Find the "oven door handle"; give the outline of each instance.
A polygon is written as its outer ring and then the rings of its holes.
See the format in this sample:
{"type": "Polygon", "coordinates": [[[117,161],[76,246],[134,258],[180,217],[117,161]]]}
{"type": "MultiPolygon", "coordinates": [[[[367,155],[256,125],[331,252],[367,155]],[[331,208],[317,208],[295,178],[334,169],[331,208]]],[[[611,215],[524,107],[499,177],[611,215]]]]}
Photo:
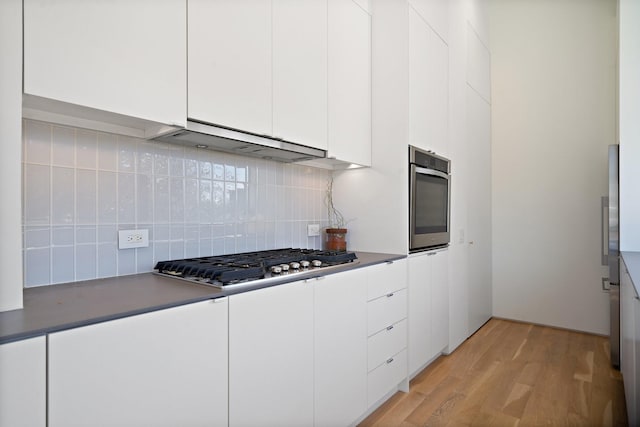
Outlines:
{"type": "Polygon", "coordinates": [[[415,168],[415,172],[417,173],[436,176],[446,179],[448,179],[449,175],[443,172],[431,169],[424,168],[413,165],[415,168]]]}

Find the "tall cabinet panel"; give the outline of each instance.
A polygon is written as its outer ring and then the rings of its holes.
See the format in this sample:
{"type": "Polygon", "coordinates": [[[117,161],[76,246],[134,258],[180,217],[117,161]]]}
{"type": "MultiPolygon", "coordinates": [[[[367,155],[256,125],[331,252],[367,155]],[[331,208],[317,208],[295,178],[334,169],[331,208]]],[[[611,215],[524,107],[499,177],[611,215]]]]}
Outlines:
{"type": "Polygon", "coordinates": [[[228,337],[227,320],[228,306],[226,297],[217,300],[201,302],[50,334],[48,354],[48,426],[87,426],[95,424],[125,426],[225,425],[227,421],[227,353],[228,337]]]}
{"type": "Polygon", "coordinates": [[[328,156],[366,166],[371,166],[371,19],[370,14],[352,0],[328,0],[328,156]]]}
{"type": "Polygon", "coordinates": [[[271,135],[272,129],[271,2],[261,0],[240,1],[229,0],[217,1],[189,0],[188,7],[188,95],[188,117],[194,119],[257,133],[271,135]]]}
{"type": "Polygon", "coordinates": [[[314,349],[313,326],[313,287],[311,283],[300,281],[230,296],[229,317],[229,426],[279,425],[284,426],[313,426],[314,391],[313,372],[314,349]]]}
{"type": "Polygon", "coordinates": [[[351,425],[367,408],[367,275],[364,269],[357,270],[326,276],[315,282],[314,289],[315,388],[314,422],[316,426],[330,426],[351,425]]]}
{"type": "Polygon", "coordinates": [[[43,336],[11,343],[0,345],[0,425],[16,427],[44,427],[46,423],[46,338],[43,336]]]}
{"type": "Polygon", "coordinates": [[[327,0],[272,0],[273,72],[273,135],[290,141],[323,149],[327,148],[327,0]]]}
{"type": "Polygon", "coordinates": [[[184,124],[186,116],[186,5],[184,0],[166,0],[159,2],[152,0],[62,1],[24,0],[24,93],[167,124],[184,124]]]}
{"type": "Polygon", "coordinates": [[[434,151],[438,154],[448,156],[448,47],[413,8],[409,6],[409,143],[421,148],[434,151]]]}
{"type": "Polygon", "coordinates": [[[492,317],[491,230],[491,155],[490,106],[474,89],[467,87],[467,127],[469,158],[474,160],[468,163],[469,169],[468,229],[469,297],[469,310],[468,314],[469,326],[469,334],[473,333],[492,317]]]}
{"type": "Polygon", "coordinates": [[[634,285],[624,264],[622,264],[620,278],[620,301],[621,363],[621,372],[623,376],[626,402],[629,425],[637,425],[640,420],[640,408],[638,402],[640,398],[640,383],[637,362],[640,357],[638,346],[639,345],[638,336],[640,332],[640,325],[637,323],[640,318],[640,302],[636,297],[634,285]]]}

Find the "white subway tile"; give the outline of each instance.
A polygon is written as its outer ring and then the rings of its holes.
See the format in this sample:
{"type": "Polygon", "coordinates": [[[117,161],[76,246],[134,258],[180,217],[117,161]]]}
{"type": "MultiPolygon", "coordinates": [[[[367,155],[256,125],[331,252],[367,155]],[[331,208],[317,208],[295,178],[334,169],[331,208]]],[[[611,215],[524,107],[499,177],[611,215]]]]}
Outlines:
{"type": "Polygon", "coordinates": [[[117,171],[118,167],[118,151],[117,138],[115,135],[103,133],[97,133],[98,149],[97,147],[98,155],[98,170],[117,171]]]}
{"type": "Polygon", "coordinates": [[[36,163],[49,165],[51,160],[52,130],[52,126],[48,124],[36,121],[26,120],[24,124],[25,161],[28,163],[36,163]]]}
{"type": "Polygon", "coordinates": [[[78,168],[91,169],[96,169],[97,163],[97,132],[83,129],[76,129],[76,165],[78,168]]]}
{"type": "Polygon", "coordinates": [[[155,264],[153,258],[153,254],[154,252],[153,247],[150,246],[145,248],[139,248],[135,249],[136,253],[136,273],[143,273],[152,271],[155,264]]]}
{"type": "Polygon", "coordinates": [[[97,243],[97,226],[86,226],[76,226],[75,233],[76,244],[83,245],[91,244],[94,245],[97,243]]]}
{"type": "Polygon", "coordinates": [[[170,178],[170,197],[171,201],[170,210],[170,216],[171,222],[184,222],[185,199],[184,194],[184,179],[180,178],[170,178]]]}
{"type": "Polygon", "coordinates": [[[51,275],[52,283],[67,283],[75,280],[75,246],[63,246],[61,247],[53,247],[51,251],[52,261],[52,270],[51,275]]]}
{"type": "Polygon", "coordinates": [[[185,241],[185,257],[188,258],[195,258],[200,256],[199,251],[200,247],[199,242],[198,240],[189,240],[185,241]]]}
{"type": "Polygon", "coordinates": [[[154,185],[154,219],[155,223],[169,223],[171,220],[171,209],[170,186],[168,177],[156,177],[154,185]]]}
{"type": "Polygon", "coordinates": [[[50,222],[50,205],[51,189],[50,180],[51,168],[47,165],[39,165],[27,164],[25,167],[24,199],[25,203],[24,214],[27,225],[40,225],[44,224],[48,225],[50,222]]]}
{"type": "Polygon", "coordinates": [[[165,176],[169,175],[170,170],[169,163],[169,156],[170,152],[167,147],[163,145],[157,144],[155,148],[154,161],[154,168],[153,170],[156,175],[160,175],[165,176]]]}
{"type": "Polygon", "coordinates": [[[116,223],[117,219],[117,174],[113,172],[99,171],[98,174],[98,222],[102,224],[116,223]]]}
{"type": "Polygon", "coordinates": [[[23,252],[25,260],[24,259],[25,286],[28,287],[51,284],[51,275],[50,248],[48,248],[28,249],[23,252]]]}
{"type": "Polygon", "coordinates": [[[97,178],[95,170],[86,170],[78,169],[76,172],[76,223],[81,224],[95,224],[97,219],[96,213],[97,205],[97,178]]]}
{"type": "Polygon", "coordinates": [[[73,246],[75,242],[75,227],[71,226],[52,226],[52,246],[73,246]]]}
{"type": "Polygon", "coordinates": [[[142,174],[151,174],[155,171],[153,169],[154,163],[154,154],[156,151],[155,145],[153,143],[146,141],[138,141],[136,145],[137,149],[136,159],[137,165],[136,172],[142,174]]]}
{"type": "Polygon", "coordinates": [[[91,280],[97,278],[97,245],[83,244],[76,247],[75,261],[76,269],[76,280],[91,280]]]}
{"type": "Polygon", "coordinates": [[[156,242],[162,241],[166,241],[170,240],[171,230],[171,226],[168,224],[155,224],[153,228],[153,240],[156,242]]]}
{"type": "Polygon", "coordinates": [[[199,223],[199,181],[196,179],[185,179],[184,186],[184,219],[185,223],[199,223]]]}
{"type": "Polygon", "coordinates": [[[25,226],[24,229],[24,249],[47,248],[51,245],[51,231],[50,227],[46,226],[25,226]]]}
{"type": "Polygon", "coordinates": [[[199,185],[199,198],[198,202],[199,212],[199,222],[202,224],[211,224],[213,221],[213,207],[212,200],[213,196],[212,192],[213,186],[212,182],[208,180],[200,180],[199,185]]]}
{"type": "Polygon", "coordinates": [[[167,241],[159,242],[155,241],[153,246],[154,246],[154,262],[170,260],[170,252],[169,247],[170,243],[167,241]]]}
{"type": "Polygon", "coordinates": [[[180,259],[185,258],[185,251],[184,240],[181,240],[177,241],[171,241],[170,244],[170,259],[180,259]]]}
{"type": "Polygon", "coordinates": [[[132,173],[136,171],[136,157],[137,153],[136,144],[136,139],[124,136],[118,136],[118,171],[121,172],[132,172],[132,173]]]}
{"type": "Polygon", "coordinates": [[[118,173],[118,221],[120,224],[125,223],[135,223],[135,186],[135,174],[129,173],[118,173]]]}
{"type": "Polygon", "coordinates": [[[75,130],[72,128],[57,126],[53,126],[52,145],[52,164],[56,166],[75,167],[75,130]]]}
{"type": "Polygon", "coordinates": [[[150,175],[146,175],[136,174],[136,196],[135,200],[136,206],[136,222],[141,223],[146,222],[151,223],[153,220],[153,177],[150,175]]]}
{"type": "Polygon", "coordinates": [[[52,171],[52,224],[73,224],[75,220],[75,169],[59,167],[53,166],[52,171]]]}
{"type": "Polygon", "coordinates": [[[123,249],[117,251],[118,265],[117,275],[128,275],[136,273],[136,249],[129,248],[131,249],[123,249]]]}

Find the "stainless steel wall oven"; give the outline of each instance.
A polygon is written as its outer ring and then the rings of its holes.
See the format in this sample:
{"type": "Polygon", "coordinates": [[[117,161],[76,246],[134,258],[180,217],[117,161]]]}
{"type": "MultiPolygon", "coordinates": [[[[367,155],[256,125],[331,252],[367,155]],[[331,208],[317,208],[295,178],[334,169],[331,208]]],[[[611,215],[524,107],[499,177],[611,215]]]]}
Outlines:
{"type": "Polygon", "coordinates": [[[448,246],[450,239],[450,181],[451,163],[448,159],[409,145],[409,201],[410,205],[409,232],[409,251],[413,252],[437,247],[448,246]]]}

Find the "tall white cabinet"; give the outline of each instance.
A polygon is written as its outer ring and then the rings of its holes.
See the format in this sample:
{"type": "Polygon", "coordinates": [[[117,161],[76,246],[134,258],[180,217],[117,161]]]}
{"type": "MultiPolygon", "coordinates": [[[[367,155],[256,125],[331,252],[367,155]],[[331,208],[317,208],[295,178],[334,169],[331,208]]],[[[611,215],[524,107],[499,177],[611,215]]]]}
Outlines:
{"type": "Polygon", "coordinates": [[[132,0],[61,2],[34,0],[24,0],[24,93],[65,103],[167,124],[185,125],[186,116],[186,8],[184,0],[132,0]]]}
{"type": "Polygon", "coordinates": [[[227,359],[228,331],[227,327],[228,305],[226,297],[124,318],[50,334],[48,346],[48,426],[86,426],[95,424],[126,426],[227,425],[227,359]]]}
{"type": "Polygon", "coordinates": [[[640,301],[631,278],[623,262],[621,265],[620,284],[620,309],[621,355],[621,371],[623,378],[628,420],[631,427],[640,424],[640,403],[638,403],[640,396],[640,301]]]}
{"type": "Polygon", "coordinates": [[[47,361],[46,336],[38,337],[0,345],[0,426],[31,427],[43,427],[47,425],[46,414],[47,409],[46,402],[47,397],[46,388],[46,373],[47,361]]]}

